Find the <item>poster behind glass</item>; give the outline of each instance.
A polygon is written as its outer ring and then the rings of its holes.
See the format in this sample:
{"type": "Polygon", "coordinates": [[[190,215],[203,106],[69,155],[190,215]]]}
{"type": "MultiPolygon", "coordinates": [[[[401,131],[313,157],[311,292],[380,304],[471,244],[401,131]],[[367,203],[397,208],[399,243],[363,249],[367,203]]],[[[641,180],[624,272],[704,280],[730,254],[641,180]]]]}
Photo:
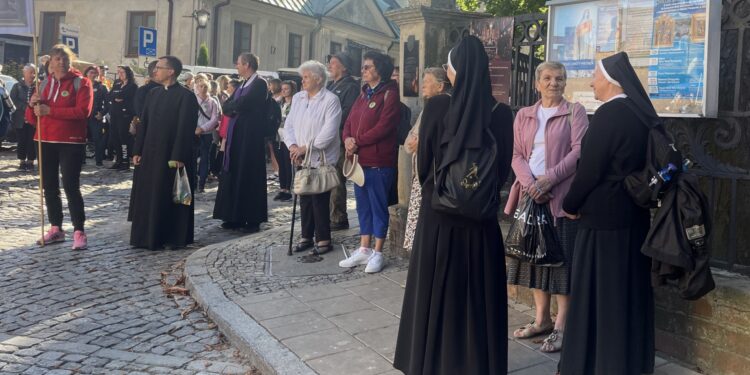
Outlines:
{"type": "Polygon", "coordinates": [[[716,115],[716,98],[707,97],[709,92],[715,92],[716,84],[709,84],[709,90],[705,87],[709,78],[718,76],[718,64],[706,64],[709,0],[601,0],[565,4],[561,1],[550,2],[550,27],[548,39],[548,60],[560,61],[567,67],[568,79],[565,96],[568,100],[580,102],[592,113],[602,103],[594,99],[590,85],[596,61],[620,51],[626,51],[657,112],[664,116],[682,116],[686,117],[716,115]],[[706,75],[706,66],[716,69],[716,74],[706,75]]]}
{"type": "Polygon", "coordinates": [[[483,43],[489,59],[489,70],[493,97],[498,101],[510,105],[511,72],[512,62],[514,17],[501,17],[476,20],[471,22],[471,34],[478,37],[483,43]]]}

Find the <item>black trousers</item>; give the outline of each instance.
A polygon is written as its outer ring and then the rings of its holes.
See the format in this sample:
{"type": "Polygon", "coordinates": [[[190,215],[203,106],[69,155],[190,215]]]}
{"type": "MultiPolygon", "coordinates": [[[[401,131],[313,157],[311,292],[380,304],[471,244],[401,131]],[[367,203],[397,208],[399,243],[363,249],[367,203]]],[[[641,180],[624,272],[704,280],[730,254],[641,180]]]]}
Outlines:
{"type": "Polygon", "coordinates": [[[85,144],[50,143],[42,142],[42,170],[44,195],[50,224],[54,226],[62,226],[63,216],[59,185],[60,181],[60,172],[62,172],[62,179],[63,187],[67,199],[72,222],[75,230],[84,230],[85,215],[83,198],[80,189],[80,174],[85,155],[85,144]]]}
{"type": "Polygon", "coordinates": [[[90,137],[90,141],[94,144],[95,150],[95,159],[96,163],[101,163],[104,158],[106,144],[104,124],[93,117],[88,119],[88,128],[90,137]]]}
{"type": "Polygon", "coordinates": [[[36,159],[37,149],[37,144],[33,139],[36,128],[28,124],[24,123],[23,127],[19,129],[16,129],[17,139],[17,156],[19,160],[23,161],[27,160],[32,161],[36,159]]]}
{"type": "Polygon", "coordinates": [[[112,115],[111,118],[109,142],[109,148],[115,150],[116,161],[125,161],[132,155],[133,137],[129,132],[130,124],[132,120],[132,116],[120,116],[112,115]]]}
{"type": "Polygon", "coordinates": [[[289,151],[286,145],[282,142],[274,142],[273,147],[279,167],[279,179],[280,189],[285,190],[290,190],[291,186],[292,178],[292,169],[290,156],[289,151]]]}
{"type": "Polygon", "coordinates": [[[330,215],[329,211],[330,191],[315,195],[299,195],[300,204],[301,224],[301,237],[305,239],[312,239],[314,233],[316,242],[331,240],[330,227],[330,215]]]}

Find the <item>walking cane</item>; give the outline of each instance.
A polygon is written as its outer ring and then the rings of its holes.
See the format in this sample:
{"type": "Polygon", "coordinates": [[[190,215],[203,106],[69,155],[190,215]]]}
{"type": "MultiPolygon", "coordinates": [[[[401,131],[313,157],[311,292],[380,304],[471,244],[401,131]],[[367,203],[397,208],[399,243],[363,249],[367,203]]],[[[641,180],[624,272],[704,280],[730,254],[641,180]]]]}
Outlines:
{"type": "MultiPolygon", "coordinates": [[[[294,230],[296,210],[298,195],[291,189],[293,196],[293,206],[290,235],[288,250],[287,256],[292,256],[293,254],[292,249],[294,230]]],[[[294,181],[294,176],[296,172],[293,159],[291,163],[292,171],[292,181],[294,181]]]]}
{"type": "MultiPolygon", "coordinates": [[[[40,195],[41,229],[41,238],[40,243],[42,247],[45,246],[44,233],[45,220],[44,217],[44,198],[43,194],[42,151],[42,141],[41,120],[38,116],[36,126],[38,143],[37,141],[38,153],[37,159],[39,174],[39,191],[40,195]]],[[[39,71],[43,67],[39,67],[37,71],[35,87],[37,96],[41,99],[41,94],[39,91],[40,86],[39,77],[39,71]]],[[[35,34],[32,39],[33,44],[34,56],[38,56],[37,43],[37,37],[35,34]]]]}

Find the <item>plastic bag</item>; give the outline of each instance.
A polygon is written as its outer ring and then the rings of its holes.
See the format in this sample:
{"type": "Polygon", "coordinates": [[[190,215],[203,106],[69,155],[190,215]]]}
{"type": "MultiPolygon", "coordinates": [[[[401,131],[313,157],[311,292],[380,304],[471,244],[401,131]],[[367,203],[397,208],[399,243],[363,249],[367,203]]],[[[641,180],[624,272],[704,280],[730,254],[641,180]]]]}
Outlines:
{"type": "Polygon", "coordinates": [[[514,214],[514,221],[509,230],[505,243],[506,255],[537,266],[559,267],[565,263],[565,259],[557,232],[554,227],[553,219],[547,203],[540,205],[533,201],[530,197],[526,196],[514,214]]]}
{"type": "Polygon", "coordinates": [[[173,187],[173,202],[177,204],[187,205],[187,206],[191,205],[192,201],[192,196],[189,179],[186,170],[184,166],[177,169],[173,187]]]}

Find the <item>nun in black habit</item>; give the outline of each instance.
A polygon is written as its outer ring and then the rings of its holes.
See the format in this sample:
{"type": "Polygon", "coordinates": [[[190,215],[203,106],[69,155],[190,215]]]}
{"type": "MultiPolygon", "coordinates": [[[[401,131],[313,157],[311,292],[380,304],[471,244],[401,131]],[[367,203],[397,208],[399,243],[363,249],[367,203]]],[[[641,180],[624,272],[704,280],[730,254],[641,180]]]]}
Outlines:
{"type": "Polygon", "coordinates": [[[513,119],[511,109],[506,104],[496,104],[491,94],[487,55],[481,42],[472,35],[463,39],[448,55],[448,77],[454,87],[452,96],[436,96],[427,102],[423,112],[418,147],[418,171],[423,193],[410,263],[396,348],[394,367],[408,375],[503,374],[507,373],[507,301],[503,245],[498,220],[475,221],[434,211],[431,205],[434,183],[433,163],[445,164],[456,157],[462,148],[481,145],[484,129],[489,127],[498,144],[498,175],[501,186],[510,172],[513,142],[512,127],[513,119]]]}
{"type": "Polygon", "coordinates": [[[604,103],[595,112],[583,141],[578,169],[570,190],[563,203],[563,210],[572,218],[580,218],[572,266],[571,297],[559,370],[561,375],[637,375],[654,372],[654,304],[650,278],[650,259],[640,253],[641,247],[649,228],[650,220],[649,211],[636,205],[624,188],[623,177],[644,167],[649,128],[662,125],[626,54],[619,53],[598,62],[591,85],[596,98],[604,103]]]}

